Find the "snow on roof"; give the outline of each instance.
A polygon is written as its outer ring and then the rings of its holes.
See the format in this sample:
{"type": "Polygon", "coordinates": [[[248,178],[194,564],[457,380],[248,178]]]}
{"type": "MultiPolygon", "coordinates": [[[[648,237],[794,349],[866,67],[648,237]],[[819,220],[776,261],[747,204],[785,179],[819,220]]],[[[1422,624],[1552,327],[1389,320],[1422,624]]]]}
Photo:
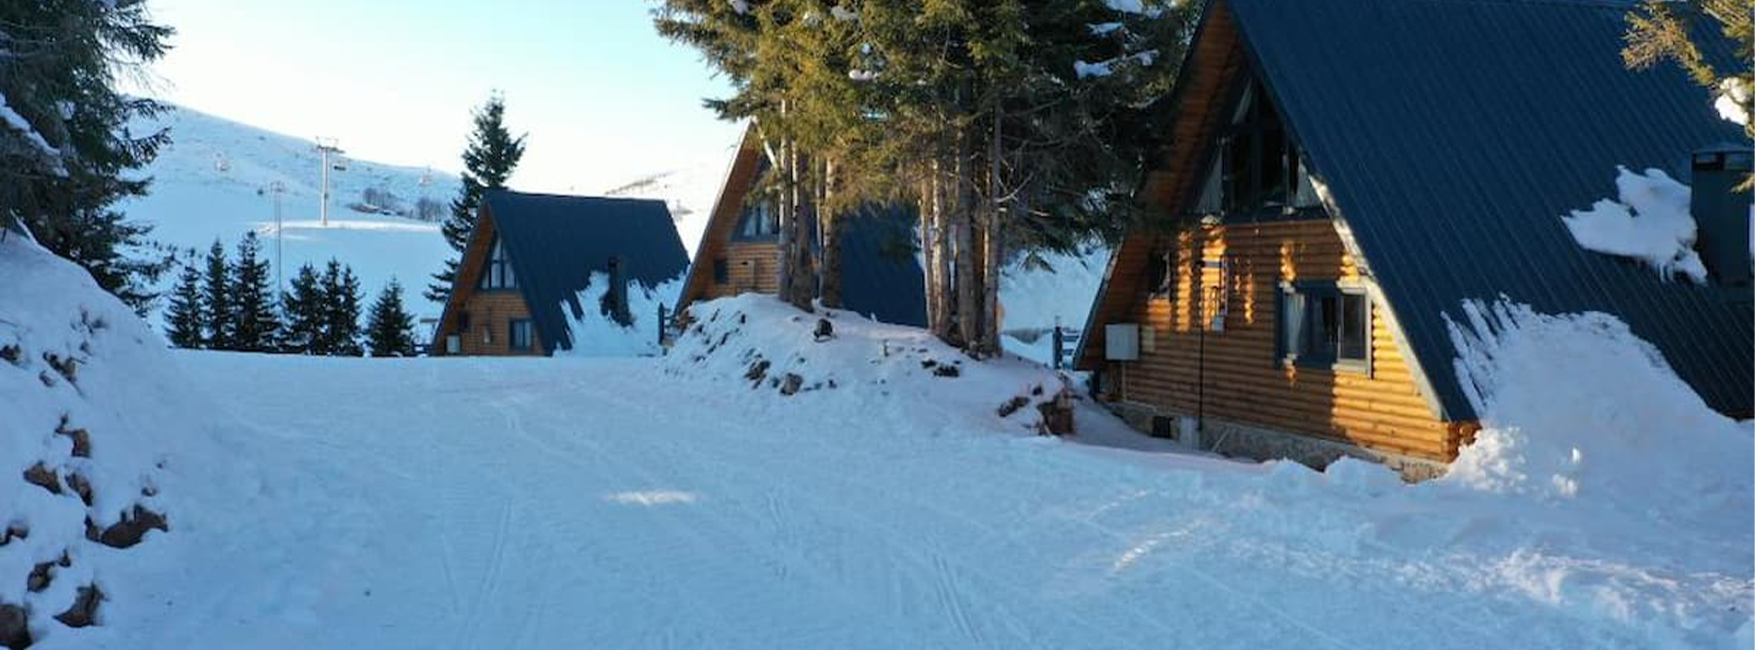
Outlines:
{"type": "Polygon", "coordinates": [[[1679,273],[1700,284],[1707,281],[1707,270],[1693,247],[1697,232],[1696,224],[1690,214],[1690,188],[1676,181],[1659,169],[1648,169],[1642,175],[1620,166],[1616,181],[1619,200],[1604,199],[1597,201],[1589,210],[1576,210],[1562,218],[1578,243],[1588,250],[1640,260],[1653,268],[1666,280],[1679,273]]]}

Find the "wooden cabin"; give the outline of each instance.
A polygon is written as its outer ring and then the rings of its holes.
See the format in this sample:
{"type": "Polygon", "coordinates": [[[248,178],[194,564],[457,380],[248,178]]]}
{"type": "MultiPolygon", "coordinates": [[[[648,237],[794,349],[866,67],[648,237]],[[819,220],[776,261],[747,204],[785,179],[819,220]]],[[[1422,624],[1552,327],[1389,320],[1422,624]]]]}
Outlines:
{"type": "MultiPolygon", "coordinates": [[[[680,294],[678,311],[695,302],[748,293],[778,293],[779,283],[778,211],[773,197],[764,197],[757,191],[770,166],[756,127],[747,128],[715,203],[680,294]]],[[[916,211],[910,206],[869,206],[843,217],[841,232],[843,308],[885,323],[926,327],[924,273],[916,253],[916,211]]],[[[807,237],[812,240],[813,254],[821,249],[820,235],[813,224],[807,224],[807,237]]]]}
{"type": "MultiPolygon", "coordinates": [[[[1724,141],[1750,146],[1738,125],[1718,119],[1705,92],[1673,66],[1629,72],[1619,58],[1626,6],[1611,3],[1463,0],[1213,0],[1207,4],[1168,108],[1168,141],[1139,194],[1155,216],[1129,234],[1112,256],[1078,356],[1079,368],[1094,371],[1097,397],[1138,428],[1219,453],[1265,459],[1287,457],[1320,467],[1344,455],[1383,461],[1413,479],[1436,476],[1472,438],[1479,415],[1457,373],[1449,323],[1467,323],[1464,302],[1506,299],[1545,313],[1608,312],[1658,347],[1680,376],[1721,412],[1748,418],[1754,389],[1748,250],[1721,261],[1710,285],[1666,281],[1637,262],[1583,250],[1559,217],[1615,193],[1615,167],[1660,168],[1677,178],[1722,186],[1726,165],[1702,167],[1691,151],[1724,141]]],[[[1696,215],[1705,238],[1747,237],[1749,201],[1743,194],[1718,227],[1702,213],[1697,189],[1696,215]]]]}
{"type": "Polygon", "coordinates": [[[665,203],[654,200],[565,196],[492,191],[485,195],[429,351],[436,356],[543,356],[574,347],[568,312],[576,319],[588,309],[611,311],[604,315],[628,323],[626,288],[630,282],[650,288],[681,276],[689,261],[665,203]],[[579,293],[590,285],[593,275],[610,280],[610,297],[601,304],[580,304],[579,293]]]}

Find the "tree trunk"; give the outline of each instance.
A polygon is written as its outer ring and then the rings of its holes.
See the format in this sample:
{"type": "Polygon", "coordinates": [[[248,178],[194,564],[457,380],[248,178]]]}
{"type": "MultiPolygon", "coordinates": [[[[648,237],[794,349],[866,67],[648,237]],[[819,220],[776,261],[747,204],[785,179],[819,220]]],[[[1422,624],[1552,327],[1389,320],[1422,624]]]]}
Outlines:
{"type": "Polygon", "coordinates": [[[806,227],[814,222],[817,211],[815,205],[806,205],[809,194],[799,173],[804,164],[794,142],[789,144],[788,169],[789,182],[794,214],[794,225],[789,247],[792,253],[790,280],[790,290],[785,299],[799,309],[809,312],[813,310],[812,301],[816,296],[815,274],[812,268],[812,255],[811,236],[814,229],[806,227]]]}
{"type": "Polygon", "coordinates": [[[1003,108],[996,95],[993,108],[993,127],[989,144],[987,189],[988,193],[983,256],[984,260],[983,309],[983,347],[985,353],[997,355],[1001,352],[999,290],[1002,275],[1002,221],[1005,217],[1004,188],[1001,181],[1002,124],[1003,108]]]}
{"type": "Polygon", "coordinates": [[[934,279],[932,296],[938,320],[933,325],[933,331],[940,339],[949,341],[954,323],[951,296],[952,283],[950,258],[951,236],[951,223],[949,199],[950,191],[942,163],[934,159],[932,180],[933,206],[932,216],[934,233],[931,262],[934,279]]]}
{"type": "MultiPolygon", "coordinates": [[[[789,160],[792,156],[788,142],[782,138],[775,149],[779,159],[773,162],[773,170],[780,182],[777,213],[779,236],[776,270],[777,276],[777,298],[791,302],[794,252],[792,246],[795,240],[793,234],[796,229],[796,214],[794,209],[789,160]]],[[[781,114],[785,115],[787,111],[787,102],[781,101],[781,114]]]]}
{"type": "Polygon", "coordinates": [[[823,165],[822,195],[818,210],[821,224],[821,262],[819,273],[822,305],[829,308],[843,308],[841,241],[842,213],[832,207],[835,189],[835,167],[832,160],[826,160],[823,165]]]}
{"type": "Polygon", "coordinates": [[[955,199],[953,241],[955,248],[956,323],[960,346],[967,350],[973,349],[979,335],[979,319],[977,313],[977,297],[978,281],[975,266],[973,219],[973,159],[968,134],[960,131],[957,136],[956,156],[954,167],[955,199]]]}

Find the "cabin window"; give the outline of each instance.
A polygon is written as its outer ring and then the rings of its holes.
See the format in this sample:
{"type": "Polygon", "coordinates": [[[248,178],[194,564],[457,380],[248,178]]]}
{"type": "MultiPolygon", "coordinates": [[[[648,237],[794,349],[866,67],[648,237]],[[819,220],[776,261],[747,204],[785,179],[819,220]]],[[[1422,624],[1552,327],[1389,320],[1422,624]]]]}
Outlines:
{"type": "Polygon", "coordinates": [[[1144,281],[1150,296],[1155,299],[1163,299],[1171,296],[1173,275],[1171,271],[1173,261],[1170,253],[1159,253],[1154,255],[1148,264],[1144,281]]]}
{"type": "Polygon", "coordinates": [[[1346,287],[1326,283],[1314,284],[1283,285],[1280,294],[1278,326],[1278,351],[1282,362],[1308,367],[1369,371],[1370,351],[1370,309],[1368,296],[1362,288],[1346,287]]]}
{"type": "Polygon", "coordinates": [[[533,347],[533,335],[532,322],[526,319],[521,320],[511,320],[508,326],[509,346],[512,350],[527,351],[533,347]]]}
{"type": "Polygon", "coordinates": [[[501,290],[517,288],[516,282],[514,273],[500,239],[496,237],[490,251],[490,256],[481,277],[480,288],[484,290],[501,290]]]}
{"type": "Polygon", "coordinates": [[[774,238],[778,234],[777,219],[777,212],[770,201],[757,201],[744,207],[735,234],[735,239],[742,240],[757,240],[774,238]]]}
{"type": "Polygon", "coordinates": [[[727,284],[729,281],[729,267],[728,260],[724,258],[718,258],[713,260],[713,274],[714,282],[720,284],[727,284]]]}

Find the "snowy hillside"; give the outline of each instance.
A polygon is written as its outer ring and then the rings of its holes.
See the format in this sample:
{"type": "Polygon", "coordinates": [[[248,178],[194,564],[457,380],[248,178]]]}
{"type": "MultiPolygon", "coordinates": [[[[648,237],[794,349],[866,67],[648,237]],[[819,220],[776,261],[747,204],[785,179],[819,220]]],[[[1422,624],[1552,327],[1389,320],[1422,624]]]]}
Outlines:
{"type": "MultiPolygon", "coordinates": [[[[253,230],[263,237],[264,249],[272,264],[275,248],[275,199],[269,188],[279,182],[285,191],[280,195],[287,280],[301,263],[320,264],[333,257],[354,267],[370,300],[392,276],[404,283],[410,310],[418,315],[435,315],[441,307],[419,297],[429,277],[452,252],[440,236],[436,222],[398,216],[398,212],[416,217],[423,198],[443,217],[458,189],[458,178],[444,173],[348,159],[345,171],[330,170],[331,198],[328,228],[319,224],[321,159],[312,140],[274,133],[182,107],[159,118],[156,127],[169,128],[173,142],[144,173],[154,178],[149,195],[120,205],[131,218],[155,225],[152,238],[182,248],[194,248],[203,254],[216,237],[226,243],[229,255],[244,232],[253,230]]],[[[153,128],[153,123],[135,124],[138,129],[153,128]]]]}
{"type": "Polygon", "coordinates": [[[670,170],[638,177],[604,190],[604,196],[613,196],[664,200],[669,208],[680,238],[692,258],[727,175],[737,143],[728,143],[721,155],[710,157],[670,170]]]}

